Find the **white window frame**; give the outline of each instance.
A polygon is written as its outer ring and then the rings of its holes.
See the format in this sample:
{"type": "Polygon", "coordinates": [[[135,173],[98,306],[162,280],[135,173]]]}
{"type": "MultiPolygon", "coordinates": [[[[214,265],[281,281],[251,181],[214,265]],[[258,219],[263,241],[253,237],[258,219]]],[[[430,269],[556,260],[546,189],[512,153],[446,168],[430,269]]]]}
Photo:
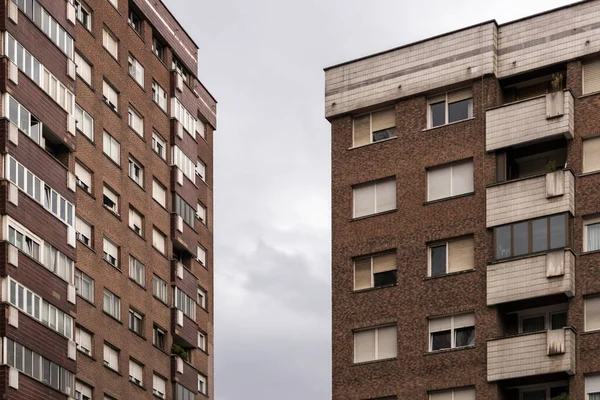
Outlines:
{"type": "Polygon", "coordinates": [[[78,187],[91,194],[92,192],[93,177],[93,173],[89,170],[82,164],[80,162],[76,161],[75,167],[75,171],[76,179],[78,187]]]}
{"type": "Polygon", "coordinates": [[[129,309],[128,316],[128,321],[129,329],[135,333],[141,335],[143,330],[144,316],[138,312],[134,309],[130,307],[129,309]],[[136,324],[139,324],[139,332],[137,331],[136,330],[136,324]],[[133,325],[132,327],[132,323],[133,321],[133,325]]]}
{"type": "Polygon", "coordinates": [[[429,97],[427,100],[427,128],[431,129],[468,120],[473,119],[474,107],[474,100],[472,90],[469,86],[464,88],[450,91],[445,93],[441,93],[437,95],[429,97]],[[471,89],[471,97],[458,101],[462,101],[471,99],[471,117],[464,119],[455,121],[451,123],[447,121],[449,121],[449,110],[448,112],[449,105],[448,100],[449,96],[447,95],[462,91],[467,89],[471,89]],[[445,123],[441,125],[434,127],[432,126],[433,122],[431,114],[431,105],[436,104],[441,102],[444,101],[445,105],[445,123]],[[442,97],[444,98],[442,101],[442,97]]]}
{"type": "Polygon", "coordinates": [[[198,331],[197,346],[200,350],[205,351],[206,351],[206,343],[207,339],[206,334],[200,331],[198,331]]]}
{"type": "Polygon", "coordinates": [[[143,66],[141,64],[133,55],[129,54],[128,57],[128,71],[130,76],[143,88],[144,86],[144,75],[145,71],[143,66]]]}
{"type": "Polygon", "coordinates": [[[103,311],[114,318],[120,321],[121,313],[121,300],[118,296],[108,289],[104,288],[103,297],[103,311]],[[106,302],[108,298],[108,310],[106,302]]]}
{"type": "Polygon", "coordinates": [[[353,331],[353,361],[355,364],[359,364],[367,362],[378,361],[392,359],[396,357],[398,352],[398,348],[396,345],[396,356],[384,358],[380,358],[379,353],[379,330],[392,327],[396,328],[396,341],[398,340],[397,329],[397,325],[389,324],[391,325],[385,325],[360,329],[353,331]],[[356,346],[357,344],[355,335],[360,332],[364,332],[365,331],[375,331],[375,349],[375,355],[374,359],[370,360],[357,361],[357,351],[356,346]]]}
{"type": "Polygon", "coordinates": [[[93,242],[93,226],[86,221],[82,219],[78,216],[76,216],[76,222],[75,226],[76,234],[77,239],[81,242],[86,246],[92,248],[93,242]]]}
{"type": "Polygon", "coordinates": [[[153,374],[153,395],[158,397],[162,399],[165,399],[166,394],[166,390],[167,380],[155,374],[153,374]]]}
{"type": "Polygon", "coordinates": [[[364,218],[369,216],[376,215],[380,213],[392,211],[397,209],[397,204],[398,200],[397,195],[397,181],[395,177],[393,178],[387,178],[374,181],[367,182],[357,185],[352,188],[353,190],[352,197],[353,215],[352,213],[353,218],[364,218]],[[376,209],[377,203],[377,186],[391,181],[395,182],[394,183],[395,191],[395,202],[394,207],[388,210],[379,210],[375,209],[372,213],[366,214],[359,216],[356,215],[356,190],[359,190],[363,188],[373,186],[373,195],[375,199],[374,204],[376,209]]]}
{"type": "Polygon", "coordinates": [[[197,245],[197,254],[196,259],[200,264],[206,268],[208,267],[207,264],[206,257],[207,259],[207,251],[202,245],[198,244],[197,245]]]}
{"type": "Polygon", "coordinates": [[[131,129],[139,136],[143,138],[144,136],[144,119],[138,111],[131,105],[129,105],[128,114],[128,124],[131,129]]]}
{"type": "Polygon", "coordinates": [[[92,29],[92,10],[81,0],[75,0],[74,4],[76,9],[76,15],[77,19],[81,25],[85,27],[90,33],[92,29]],[[87,13],[87,22],[84,21],[85,18],[82,16],[87,13]]]}
{"type": "Polygon", "coordinates": [[[104,154],[112,160],[118,165],[120,165],[120,143],[111,135],[107,132],[103,130],[103,150],[104,154]]]}
{"type": "Polygon", "coordinates": [[[119,209],[120,211],[120,198],[119,194],[114,191],[105,184],[103,187],[103,207],[113,213],[117,215],[119,215],[120,214],[119,209]],[[104,196],[114,204],[114,208],[109,206],[104,204],[104,196]]]}
{"type": "Polygon", "coordinates": [[[75,104],[75,112],[76,126],[77,130],[93,142],[94,140],[94,119],[84,110],[77,104],[75,104]]]}
{"type": "Polygon", "coordinates": [[[92,398],[93,388],[90,386],[78,380],[76,380],[76,388],[75,386],[76,395],[75,395],[77,400],[92,400],[92,398]]]}
{"type": "Polygon", "coordinates": [[[592,251],[596,251],[600,250],[600,249],[596,249],[590,250],[588,248],[588,228],[591,224],[592,225],[600,224],[600,216],[597,216],[593,217],[584,217],[583,220],[583,251],[585,252],[592,251]]]}
{"type": "Polygon", "coordinates": [[[444,199],[449,199],[457,196],[466,195],[474,192],[474,168],[473,159],[469,159],[465,160],[462,160],[438,166],[434,166],[427,169],[427,201],[438,201],[444,199]],[[450,168],[450,196],[440,197],[433,199],[431,198],[430,175],[431,171],[441,170],[446,168],[450,168]],[[472,184],[473,187],[471,191],[464,192],[458,193],[454,193],[454,187],[453,183],[454,177],[454,173],[453,169],[458,165],[467,164],[470,163],[471,165],[471,169],[473,173],[471,177],[473,179],[472,184]]]}
{"type": "Polygon", "coordinates": [[[76,268],[75,273],[75,283],[77,294],[79,296],[93,304],[94,302],[94,280],[89,276],[82,271],[76,268]],[[90,293],[89,298],[87,295],[88,289],[90,293]],[[84,283],[86,289],[84,292],[84,283]]]}
{"type": "Polygon", "coordinates": [[[167,92],[155,81],[153,81],[152,88],[152,98],[155,103],[164,111],[167,112],[167,107],[168,101],[167,92]]]}
{"type": "Polygon", "coordinates": [[[115,60],[119,59],[118,55],[119,49],[119,42],[117,38],[110,32],[104,27],[103,30],[102,37],[103,47],[115,60]]]}
{"type": "Polygon", "coordinates": [[[153,275],[153,296],[160,300],[162,302],[166,304],[168,301],[168,283],[164,280],[156,275],[153,275]]]}
{"type": "Polygon", "coordinates": [[[115,371],[119,372],[119,355],[120,351],[108,344],[104,343],[103,361],[105,366],[115,371]]]}
{"type": "Polygon", "coordinates": [[[145,287],[145,265],[140,261],[136,258],[131,255],[129,257],[129,277],[137,283],[143,287],[145,287]]]}
{"type": "Polygon", "coordinates": [[[91,357],[93,354],[93,335],[87,331],[78,326],[75,329],[75,336],[76,346],[78,350],[87,355],[91,357]]]}
{"type": "Polygon", "coordinates": [[[155,179],[153,179],[153,185],[152,196],[155,201],[163,207],[166,208],[167,204],[167,190],[160,182],[155,179]]]}
{"type": "Polygon", "coordinates": [[[206,308],[207,302],[206,303],[207,298],[207,291],[200,287],[198,287],[197,298],[197,303],[201,308],[206,310],[207,306],[206,308]]]}
{"type": "Polygon", "coordinates": [[[82,57],[78,52],[75,52],[75,60],[77,75],[86,83],[91,86],[92,84],[92,67],[87,60],[82,57]]]}
{"type": "MultiPolygon", "coordinates": [[[[437,395],[445,395],[449,394],[451,395],[451,399],[454,400],[455,398],[455,392],[458,391],[471,391],[473,394],[473,398],[475,398],[475,388],[471,387],[465,387],[463,388],[456,388],[445,390],[441,390],[428,393],[428,399],[431,400],[436,400],[437,395]]],[[[462,395],[461,398],[463,398],[462,395]]]]}
{"type": "Polygon", "coordinates": [[[142,386],[143,384],[143,372],[144,366],[139,363],[131,359],[129,361],[129,380],[133,383],[137,385],[142,386]]]}
{"type": "Polygon", "coordinates": [[[120,268],[119,257],[119,247],[115,243],[108,239],[109,238],[103,237],[103,259],[111,265],[116,268],[120,268]]]}
{"type": "Polygon", "coordinates": [[[207,393],[207,377],[199,373],[198,376],[198,392],[204,395],[208,394],[207,393]]]}
{"type": "Polygon", "coordinates": [[[144,167],[136,160],[129,156],[128,161],[129,173],[129,177],[139,186],[143,188],[144,186],[144,167]]]}
{"type": "Polygon", "coordinates": [[[144,233],[144,216],[135,209],[130,206],[129,211],[129,227],[137,234],[143,237],[144,233]]]}
{"type": "MultiPolygon", "coordinates": [[[[600,297],[596,296],[592,296],[594,297],[588,297],[584,298],[584,332],[592,332],[596,331],[596,332],[600,330],[600,323],[599,321],[598,326],[596,329],[592,329],[588,327],[588,319],[587,321],[588,311],[589,305],[591,302],[596,303],[596,307],[600,308],[600,297]]],[[[596,313],[600,314],[600,310],[596,313]]]]}
{"type": "Polygon", "coordinates": [[[154,248],[162,254],[166,254],[166,247],[167,237],[160,231],[154,227],[153,228],[153,233],[152,244],[154,248]],[[159,240],[161,241],[159,244],[159,240]]]}
{"type": "Polygon", "coordinates": [[[103,80],[103,98],[105,103],[114,111],[118,113],[119,103],[119,94],[115,88],[109,83],[105,80],[103,80]]]}
{"type": "Polygon", "coordinates": [[[203,224],[207,225],[207,207],[198,201],[197,204],[196,214],[196,218],[200,220],[203,224]]]}
{"type": "Polygon", "coordinates": [[[476,323],[474,313],[460,313],[462,314],[457,314],[439,317],[428,318],[428,330],[429,342],[428,351],[431,352],[443,351],[452,349],[461,348],[467,348],[473,346],[466,346],[456,347],[456,339],[455,330],[463,328],[465,327],[455,328],[455,317],[471,314],[473,315],[474,322],[472,326],[474,330],[476,323]],[[451,343],[451,347],[447,349],[432,350],[433,346],[433,338],[432,333],[442,332],[444,331],[431,331],[431,321],[436,320],[445,319],[450,318],[450,329],[451,343]]]}
{"type": "Polygon", "coordinates": [[[196,164],[195,172],[198,177],[203,181],[206,182],[206,165],[202,160],[198,158],[196,164]]]}
{"type": "Polygon", "coordinates": [[[153,130],[152,141],[152,148],[153,150],[158,156],[164,160],[166,160],[167,150],[167,143],[165,139],[153,130]]]}

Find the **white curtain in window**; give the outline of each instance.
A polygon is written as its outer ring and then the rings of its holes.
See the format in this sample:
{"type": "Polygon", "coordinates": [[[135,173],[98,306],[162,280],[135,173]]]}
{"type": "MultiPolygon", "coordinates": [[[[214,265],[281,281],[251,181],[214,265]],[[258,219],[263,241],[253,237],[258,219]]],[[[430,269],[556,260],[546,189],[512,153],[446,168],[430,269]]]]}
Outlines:
{"type": "Polygon", "coordinates": [[[395,325],[386,327],[378,328],[378,346],[377,359],[383,359],[392,358],[397,356],[397,328],[395,325]]]}
{"type": "Polygon", "coordinates": [[[375,360],[375,341],[376,329],[369,329],[371,330],[366,330],[354,332],[354,362],[357,363],[368,361],[375,360]]]}

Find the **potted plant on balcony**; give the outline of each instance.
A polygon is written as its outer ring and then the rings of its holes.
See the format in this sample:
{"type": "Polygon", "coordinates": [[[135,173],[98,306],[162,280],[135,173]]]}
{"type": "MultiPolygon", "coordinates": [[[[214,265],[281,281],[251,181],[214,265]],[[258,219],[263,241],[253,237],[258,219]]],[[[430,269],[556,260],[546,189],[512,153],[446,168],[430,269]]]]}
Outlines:
{"type": "Polygon", "coordinates": [[[557,170],[556,160],[548,160],[546,164],[546,172],[547,170],[546,179],[546,197],[549,198],[562,195],[564,194],[564,172],[561,168],[557,170]]]}
{"type": "Polygon", "coordinates": [[[546,104],[547,118],[552,118],[562,116],[564,113],[564,103],[563,80],[563,74],[559,72],[552,75],[551,86],[551,92],[546,95],[546,104]]]}
{"type": "Polygon", "coordinates": [[[561,394],[552,398],[551,400],[572,400],[572,396],[571,398],[570,394],[564,393],[561,394]]]}
{"type": "Polygon", "coordinates": [[[177,344],[173,343],[172,345],[171,352],[172,354],[177,356],[181,358],[182,360],[187,361],[188,359],[188,354],[186,350],[177,344]]]}

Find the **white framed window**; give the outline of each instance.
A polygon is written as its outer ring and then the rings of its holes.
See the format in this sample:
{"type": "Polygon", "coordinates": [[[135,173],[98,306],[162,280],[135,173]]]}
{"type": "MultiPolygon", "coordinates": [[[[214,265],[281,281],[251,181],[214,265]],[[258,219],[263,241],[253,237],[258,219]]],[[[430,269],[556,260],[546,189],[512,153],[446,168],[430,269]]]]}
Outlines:
{"type": "Polygon", "coordinates": [[[4,98],[5,114],[12,123],[21,131],[31,138],[35,143],[40,144],[42,136],[42,123],[10,95],[5,93],[4,98]]]}
{"type": "Polygon", "coordinates": [[[106,28],[103,28],[103,45],[104,47],[109,53],[114,58],[118,60],[118,41],[113,34],[109,32],[106,28]]]}
{"type": "Polygon", "coordinates": [[[566,304],[556,304],[558,305],[549,306],[527,309],[516,312],[518,319],[518,333],[532,333],[550,330],[562,329],[568,325],[568,308],[566,304]]]}
{"type": "Polygon", "coordinates": [[[115,214],[119,215],[119,195],[105,185],[103,188],[103,203],[104,207],[115,214]]]}
{"type": "Polygon", "coordinates": [[[593,331],[600,330],[600,297],[590,297],[584,299],[585,331],[593,331]]]}
{"type": "MultiPolygon", "coordinates": [[[[583,173],[587,173],[596,171],[600,171],[600,137],[593,137],[595,138],[583,139],[583,173]]],[[[600,75],[599,80],[600,82],[600,75]]]]}
{"type": "Polygon", "coordinates": [[[78,162],[76,162],[75,167],[75,173],[78,186],[88,193],[92,193],[92,173],[88,169],[78,162]]]}
{"type": "Polygon", "coordinates": [[[120,302],[120,298],[110,291],[105,288],[103,294],[103,310],[108,314],[115,318],[115,319],[120,320],[120,308],[121,304],[120,302]]]}
{"type": "Polygon", "coordinates": [[[77,239],[87,246],[92,248],[92,235],[93,227],[88,223],[77,216],[76,221],[75,227],[77,239]]]}
{"type": "Polygon", "coordinates": [[[105,79],[103,82],[103,98],[106,104],[112,109],[116,112],[118,112],[118,93],[105,79]]]}
{"type": "Polygon", "coordinates": [[[154,395],[160,398],[164,399],[166,394],[166,386],[167,380],[155,374],[153,374],[153,395],[154,395]]]}
{"type": "Polygon", "coordinates": [[[120,143],[113,137],[105,131],[103,133],[103,152],[112,160],[118,165],[120,165],[120,143]]]}
{"type": "Polygon", "coordinates": [[[195,169],[196,174],[202,181],[206,181],[206,164],[205,164],[199,159],[197,159],[196,166],[196,171],[195,169]]]}
{"type": "Polygon", "coordinates": [[[353,147],[357,147],[387,139],[394,137],[396,137],[396,118],[395,107],[386,109],[358,116],[353,119],[353,147]]]}
{"type": "Polygon", "coordinates": [[[91,400],[92,398],[92,387],[89,386],[85,384],[78,380],[76,380],[75,389],[75,394],[76,400],[91,400]]]}
{"type": "Polygon", "coordinates": [[[94,280],[89,276],[78,269],[75,269],[75,283],[77,294],[89,302],[94,303],[94,280]]]}
{"type": "Polygon", "coordinates": [[[129,274],[130,278],[140,285],[145,287],[145,267],[143,263],[142,263],[134,257],[130,255],[129,260],[129,274]]]}
{"type": "Polygon", "coordinates": [[[167,282],[155,275],[153,275],[153,296],[154,296],[160,300],[165,303],[168,301],[168,286],[167,282]]]}
{"type": "Polygon", "coordinates": [[[130,207],[129,212],[129,227],[137,234],[141,236],[144,234],[144,219],[143,215],[136,210],[130,207]]]}
{"type": "Polygon", "coordinates": [[[153,345],[162,350],[164,350],[166,342],[166,338],[167,332],[163,329],[155,325],[153,327],[153,335],[152,337],[153,345]]]}
{"type": "Polygon", "coordinates": [[[84,353],[89,356],[92,356],[92,334],[84,330],[79,327],[75,327],[75,339],[78,350],[84,353]]]}
{"type": "Polygon", "coordinates": [[[103,355],[104,365],[116,371],[119,371],[119,350],[104,342],[104,353],[103,355]]]}
{"type": "Polygon", "coordinates": [[[94,121],[92,117],[84,110],[80,106],[76,104],[75,107],[75,112],[76,126],[79,131],[92,141],[94,140],[94,121]]]}
{"type": "Polygon", "coordinates": [[[162,110],[167,111],[167,93],[157,82],[153,81],[152,88],[152,98],[153,100],[162,110]]]}
{"type": "Polygon", "coordinates": [[[200,287],[198,287],[197,296],[197,302],[200,307],[204,309],[206,309],[206,303],[207,291],[200,287]]]}
{"type": "Polygon", "coordinates": [[[472,236],[466,238],[456,239],[448,241],[435,243],[429,246],[429,251],[428,276],[438,276],[456,272],[474,269],[474,241],[472,236]]]}
{"type": "Polygon", "coordinates": [[[596,251],[600,250],[600,216],[595,216],[593,217],[584,217],[583,222],[583,249],[585,252],[590,251],[596,251]]]}
{"type": "Polygon", "coordinates": [[[135,361],[130,359],[129,362],[129,379],[134,383],[141,386],[143,383],[143,366],[135,361]]]}
{"type": "Polygon", "coordinates": [[[104,237],[103,244],[103,258],[110,264],[115,267],[119,268],[119,255],[118,257],[119,250],[118,246],[108,239],[104,237]]]}
{"type": "Polygon", "coordinates": [[[195,179],[196,165],[178,146],[172,146],[172,164],[177,166],[190,181],[195,183],[195,179]]]}
{"type": "Polygon", "coordinates": [[[167,191],[166,188],[155,179],[153,179],[153,183],[152,194],[153,199],[157,201],[160,205],[166,208],[167,191]]]}
{"type": "Polygon", "coordinates": [[[24,14],[27,14],[33,21],[56,46],[71,59],[73,58],[73,54],[74,40],[64,28],[48,13],[44,7],[42,7],[38,0],[33,1],[17,1],[15,2],[24,14]]]}
{"type": "Polygon", "coordinates": [[[128,24],[140,35],[142,35],[142,17],[138,14],[134,8],[130,6],[129,9],[128,20],[128,24]]]}
{"type": "Polygon", "coordinates": [[[197,205],[196,214],[196,218],[198,218],[202,223],[207,224],[207,220],[206,215],[207,210],[205,206],[202,203],[198,202],[197,205]]]}
{"type": "Polygon", "coordinates": [[[167,145],[165,140],[159,135],[155,132],[153,132],[152,139],[152,147],[153,151],[157,154],[164,160],[166,160],[166,151],[167,145]]]}
{"type": "Polygon", "coordinates": [[[166,254],[166,235],[159,231],[155,228],[153,228],[153,239],[152,243],[155,248],[162,254],[166,254]]]}
{"type": "Polygon", "coordinates": [[[75,52],[75,61],[77,73],[84,82],[91,86],[92,82],[92,66],[77,52],[75,52]]]}
{"type": "Polygon", "coordinates": [[[197,246],[197,256],[196,258],[198,262],[202,265],[206,267],[207,266],[206,261],[206,249],[202,246],[199,243],[197,246]]]}
{"type": "Polygon", "coordinates": [[[474,346],[475,342],[475,318],[473,313],[462,314],[429,319],[429,351],[436,351],[446,349],[463,347],[474,346]]]}
{"type": "Polygon", "coordinates": [[[600,374],[596,374],[590,375],[585,376],[585,400],[600,400],[600,374]]]}
{"type": "Polygon", "coordinates": [[[142,334],[143,324],[143,315],[142,315],[133,309],[131,307],[129,310],[129,329],[136,333],[140,335],[142,334]]]}
{"type": "Polygon", "coordinates": [[[129,156],[128,162],[129,170],[129,175],[132,180],[141,187],[144,187],[144,168],[136,160],[129,156]]]}
{"type": "Polygon", "coordinates": [[[428,185],[428,201],[457,196],[463,194],[474,192],[473,175],[473,160],[467,160],[441,166],[429,168],[427,171],[428,185]]]}
{"type": "Polygon", "coordinates": [[[174,305],[178,310],[182,311],[184,315],[195,321],[196,319],[196,302],[179,288],[175,286],[174,293],[174,305]]]}
{"type": "Polygon", "coordinates": [[[363,289],[393,285],[397,283],[397,268],[396,251],[365,257],[361,257],[354,260],[354,290],[359,290],[363,289]]]}
{"type": "Polygon", "coordinates": [[[459,90],[431,97],[428,100],[428,128],[431,128],[463,120],[469,119],[473,117],[473,100],[472,87],[459,90]]]}
{"type": "Polygon", "coordinates": [[[202,332],[198,331],[197,346],[200,350],[206,351],[206,335],[202,332]]]}
{"type": "Polygon", "coordinates": [[[134,58],[130,53],[128,59],[128,68],[129,74],[140,86],[144,87],[144,67],[140,64],[138,60],[134,58]]]}
{"type": "Polygon", "coordinates": [[[396,182],[395,178],[391,178],[357,185],[353,187],[353,217],[356,218],[364,216],[383,212],[396,209],[396,182]]]}
{"type": "Polygon", "coordinates": [[[144,133],[144,119],[130,104],[128,112],[128,124],[132,129],[138,136],[143,137],[144,133]]]}
{"type": "Polygon", "coordinates": [[[459,389],[453,389],[440,391],[430,392],[429,395],[429,400],[476,400],[475,392],[475,388],[461,388],[459,389]]]}
{"type": "Polygon", "coordinates": [[[89,31],[91,31],[92,25],[92,12],[90,8],[84,3],[80,0],[75,0],[74,4],[76,8],[76,13],[78,21],[89,31]]]}
{"type": "Polygon", "coordinates": [[[353,335],[354,339],[354,363],[358,363],[370,361],[387,359],[397,357],[397,325],[386,326],[366,329],[354,331],[353,335]]]}
{"type": "Polygon", "coordinates": [[[600,61],[598,59],[583,63],[582,67],[583,95],[598,92],[600,91],[600,61]]]}
{"type": "Polygon", "coordinates": [[[198,392],[205,395],[207,394],[207,377],[201,374],[198,374],[198,392]]]}
{"type": "Polygon", "coordinates": [[[196,120],[191,114],[181,103],[176,97],[172,97],[172,117],[174,117],[180,122],[187,133],[195,139],[196,129],[196,120]]]}
{"type": "Polygon", "coordinates": [[[157,37],[153,34],[152,41],[152,51],[164,64],[165,60],[165,56],[166,54],[165,49],[166,47],[162,40],[157,37]]]}

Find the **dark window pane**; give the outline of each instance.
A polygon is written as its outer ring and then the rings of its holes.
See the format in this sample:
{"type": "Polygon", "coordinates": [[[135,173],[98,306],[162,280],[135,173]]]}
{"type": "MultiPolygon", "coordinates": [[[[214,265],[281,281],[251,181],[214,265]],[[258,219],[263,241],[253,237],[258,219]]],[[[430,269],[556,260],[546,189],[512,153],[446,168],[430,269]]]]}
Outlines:
{"type": "Polygon", "coordinates": [[[389,128],[387,129],[382,130],[374,132],[373,133],[373,142],[375,142],[393,137],[396,135],[395,128],[389,128]]]}
{"type": "Polygon", "coordinates": [[[456,347],[473,346],[475,339],[475,331],[474,327],[466,327],[464,328],[460,328],[455,330],[455,339],[456,347]]]}
{"type": "Polygon", "coordinates": [[[431,276],[436,276],[446,274],[446,245],[441,246],[431,247],[431,276]]]}
{"type": "Polygon", "coordinates": [[[521,222],[513,225],[513,256],[527,254],[529,251],[528,230],[529,222],[521,222]]]}
{"type": "Polygon", "coordinates": [[[547,221],[546,217],[541,219],[533,220],[532,223],[532,251],[535,252],[543,251],[547,250],[547,221]]]}
{"type": "Polygon", "coordinates": [[[545,316],[536,316],[538,317],[524,318],[522,321],[523,329],[523,333],[528,333],[541,331],[545,330],[545,316]]]}
{"type": "Polygon", "coordinates": [[[551,319],[552,325],[552,329],[560,329],[566,326],[567,326],[567,313],[565,312],[561,312],[563,313],[558,313],[552,314],[551,319]]]}
{"type": "Polygon", "coordinates": [[[441,126],[445,124],[445,101],[437,103],[430,105],[430,113],[431,127],[441,126]]]}
{"type": "Polygon", "coordinates": [[[448,349],[451,348],[451,331],[443,331],[439,332],[431,333],[432,341],[432,350],[448,349]]]}
{"type": "Polygon", "coordinates": [[[569,392],[569,387],[567,386],[563,386],[559,387],[554,387],[550,389],[550,398],[552,399],[562,394],[568,394],[569,392]]]}
{"type": "Polygon", "coordinates": [[[392,270],[394,271],[389,271],[377,273],[374,274],[374,286],[376,287],[383,286],[392,285],[396,283],[396,270],[392,270]]]}
{"type": "Polygon", "coordinates": [[[566,245],[566,219],[564,214],[550,217],[550,249],[565,247],[566,245]]]}
{"type": "Polygon", "coordinates": [[[538,390],[530,392],[527,392],[523,393],[523,400],[546,400],[546,391],[545,389],[543,390],[538,390]]]}
{"type": "Polygon", "coordinates": [[[448,104],[448,122],[450,123],[470,118],[472,117],[472,99],[468,99],[448,104]]]}
{"type": "Polygon", "coordinates": [[[496,258],[500,259],[512,256],[511,255],[511,247],[510,226],[505,226],[499,227],[495,229],[496,254],[496,258]]]}

